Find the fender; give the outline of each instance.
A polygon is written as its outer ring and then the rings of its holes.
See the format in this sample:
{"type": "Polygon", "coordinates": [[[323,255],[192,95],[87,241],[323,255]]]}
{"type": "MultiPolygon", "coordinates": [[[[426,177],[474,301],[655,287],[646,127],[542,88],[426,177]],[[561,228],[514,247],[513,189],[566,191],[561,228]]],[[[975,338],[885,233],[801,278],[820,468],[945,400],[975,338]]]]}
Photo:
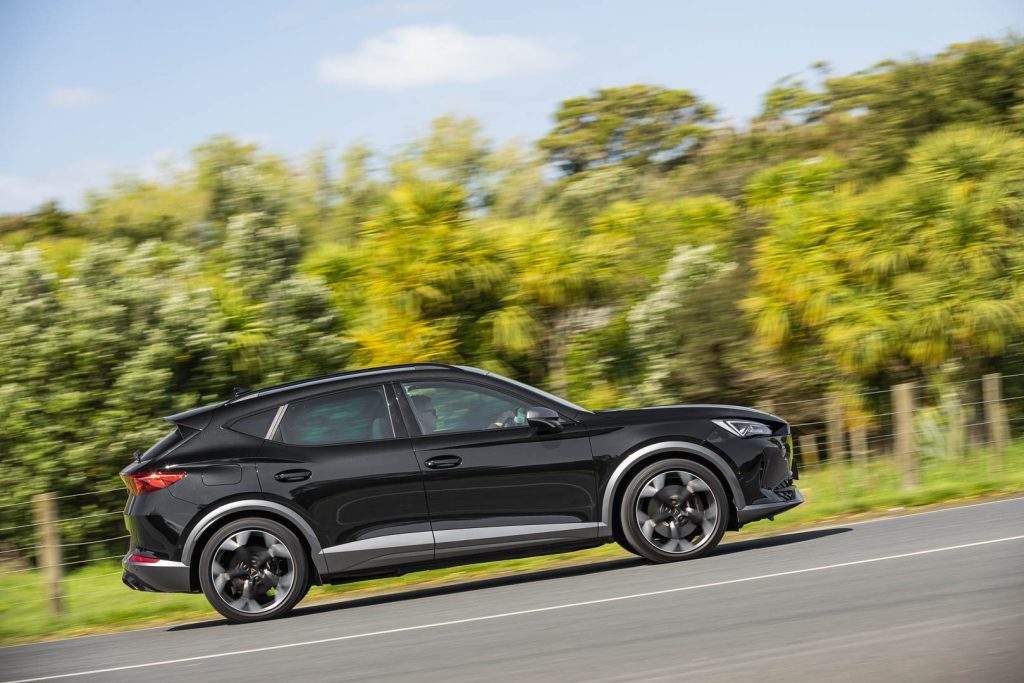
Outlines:
{"type": "Polygon", "coordinates": [[[614,512],[612,508],[615,493],[622,478],[631,466],[642,460],[664,452],[689,452],[708,460],[731,491],[736,509],[739,510],[745,507],[745,499],[731,468],[721,456],[708,448],[688,442],[678,441],[667,441],[647,445],[627,456],[614,470],[605,488],[602,502],[601,521],[611,529],[614,512]]]}
{"type": "Polygon", "coordinates": [[[320,543],[314,531],[303,517],[289,507],[275,502],[257,499],[246,499],[233,501],[217,507],[203,516],[188,535],[183,546],[182,562],[187,566],[202,533],[226,515],[239,511],[267,511],[275,513],[286,518],[295,525],[305,538],[311,550],[311,559],[315,567],[322,575],[327,573],[327,566],[320,543]]]}

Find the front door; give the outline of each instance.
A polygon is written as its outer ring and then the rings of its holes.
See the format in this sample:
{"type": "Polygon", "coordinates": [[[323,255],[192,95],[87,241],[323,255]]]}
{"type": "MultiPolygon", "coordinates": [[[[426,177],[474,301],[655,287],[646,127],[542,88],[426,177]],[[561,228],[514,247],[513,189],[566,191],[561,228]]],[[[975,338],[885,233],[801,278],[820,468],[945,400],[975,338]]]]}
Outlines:
{"type": "Polygon", "coordinates": [[[586,428],[567,419],[561,432],[541,435],[525,421],[530,401],[478,383],[432,380],[403,382],[397,386],[419,434],[413,441],[413,449],[423,473],[435,542],[436,559],[522,547],[564,544],[597,538],[597,477],[586,428]]]}
{"type": "Polygon", "coordinates": [[[433,560],[433,542],[423,481],[410,441],[397,417],[391,386],[375,385],[318,395],[289,403],[284,409],[272,438],[261,449],[258,468],[261,486],[266,493],[282,497],[304,509],[321,534],[326,562],[331,573],[363,571],[394,564],[433,560]]]}

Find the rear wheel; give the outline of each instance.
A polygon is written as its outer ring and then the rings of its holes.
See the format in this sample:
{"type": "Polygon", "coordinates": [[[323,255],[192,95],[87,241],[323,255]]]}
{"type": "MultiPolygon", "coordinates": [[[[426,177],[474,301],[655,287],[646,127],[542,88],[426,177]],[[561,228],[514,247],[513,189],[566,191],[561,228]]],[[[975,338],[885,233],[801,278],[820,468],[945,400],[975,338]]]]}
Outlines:
{"type": "Polygon", "coordinates": [[[681,458],[659,461],[639,471],[629,483],[624,493],[620,508],[621,532],[627,542],[626,548],[655,562],[672,562],[700,557],[712,551],[720,541],[728,524],[729,508],[724,488],[716,475],[701,464],[681,458]]]}
{"type": "Polygon", "coordinates": [[[308,562],[302,544],[291,530],[277,522],[263,518],[247,518],[234,521],[217,530],[205,545],[200,557],[200,583],[203,591],[212,606],[229,620],[237,622],[253,622],[277,617],[289,612],[308,590],[308,562]]]}

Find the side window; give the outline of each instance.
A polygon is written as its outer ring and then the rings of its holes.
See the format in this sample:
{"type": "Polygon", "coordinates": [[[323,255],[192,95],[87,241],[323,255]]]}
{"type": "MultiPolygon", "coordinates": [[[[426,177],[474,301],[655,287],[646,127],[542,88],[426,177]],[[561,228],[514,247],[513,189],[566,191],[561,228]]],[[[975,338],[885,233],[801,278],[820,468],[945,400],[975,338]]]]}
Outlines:
{"type": "Polygon", "coordinates": [[[278,410],[278,408],[267,409],[239,419],[230,424],[230,429],[249,435],[261,438],[266,438],[269,429],[278,410]]]}
{"type": "Polygon", "coordinates": [[[455,382],[410,382],[402,385],[422,434],[510,428],[525,426],[528,404],[516,398],[479,386],[455,382]]]}
{"type": "Polygon", "coordinates": [[[275,435],[276,440],[292,445],[326,445],[339,443],[394,438],[394,433],[383,388],[375,386],[324,395],[290,403],[287,408],[275,435]]]}

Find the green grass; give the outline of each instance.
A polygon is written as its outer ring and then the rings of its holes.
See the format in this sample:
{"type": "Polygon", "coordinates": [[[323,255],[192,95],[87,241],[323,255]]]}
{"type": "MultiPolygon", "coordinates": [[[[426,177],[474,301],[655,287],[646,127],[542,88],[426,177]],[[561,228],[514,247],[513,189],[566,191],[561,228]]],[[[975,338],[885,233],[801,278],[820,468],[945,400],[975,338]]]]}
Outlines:
{"type": "MultiPolygon", "coordinates": [[[[892,461],[884,459],[860,465],[842,464],[808,469],[801,474],[800,486],[807,503],[771,522],[766,520],[748,526],[733,538],[767,534],[860,513],[879,512],[1024,491],[1024,443],[1016,443],[998,464],[988,455],[980,452],[960,461],[926,461],[921,465],[919,486],[904,489],[898,469],[892,461]]],[[[58,617],[48,613],[39,575],[36,571],[15,571],[18,567],[0,566],[0,575],[0,593],[6,597],[0,604],[0,643],[6,644],[134,628],[216,616],[201,595],[137,593],[122,586],[118,564],[105,561],[71,573],[65,581],[66,611],[58,617]]],[[[440,585],[456,581],[520,573],[624,557],[629,554],[612,544],[584,551],[424,571],[398,577],[313,588],[305,601],[440,585]]]]}

